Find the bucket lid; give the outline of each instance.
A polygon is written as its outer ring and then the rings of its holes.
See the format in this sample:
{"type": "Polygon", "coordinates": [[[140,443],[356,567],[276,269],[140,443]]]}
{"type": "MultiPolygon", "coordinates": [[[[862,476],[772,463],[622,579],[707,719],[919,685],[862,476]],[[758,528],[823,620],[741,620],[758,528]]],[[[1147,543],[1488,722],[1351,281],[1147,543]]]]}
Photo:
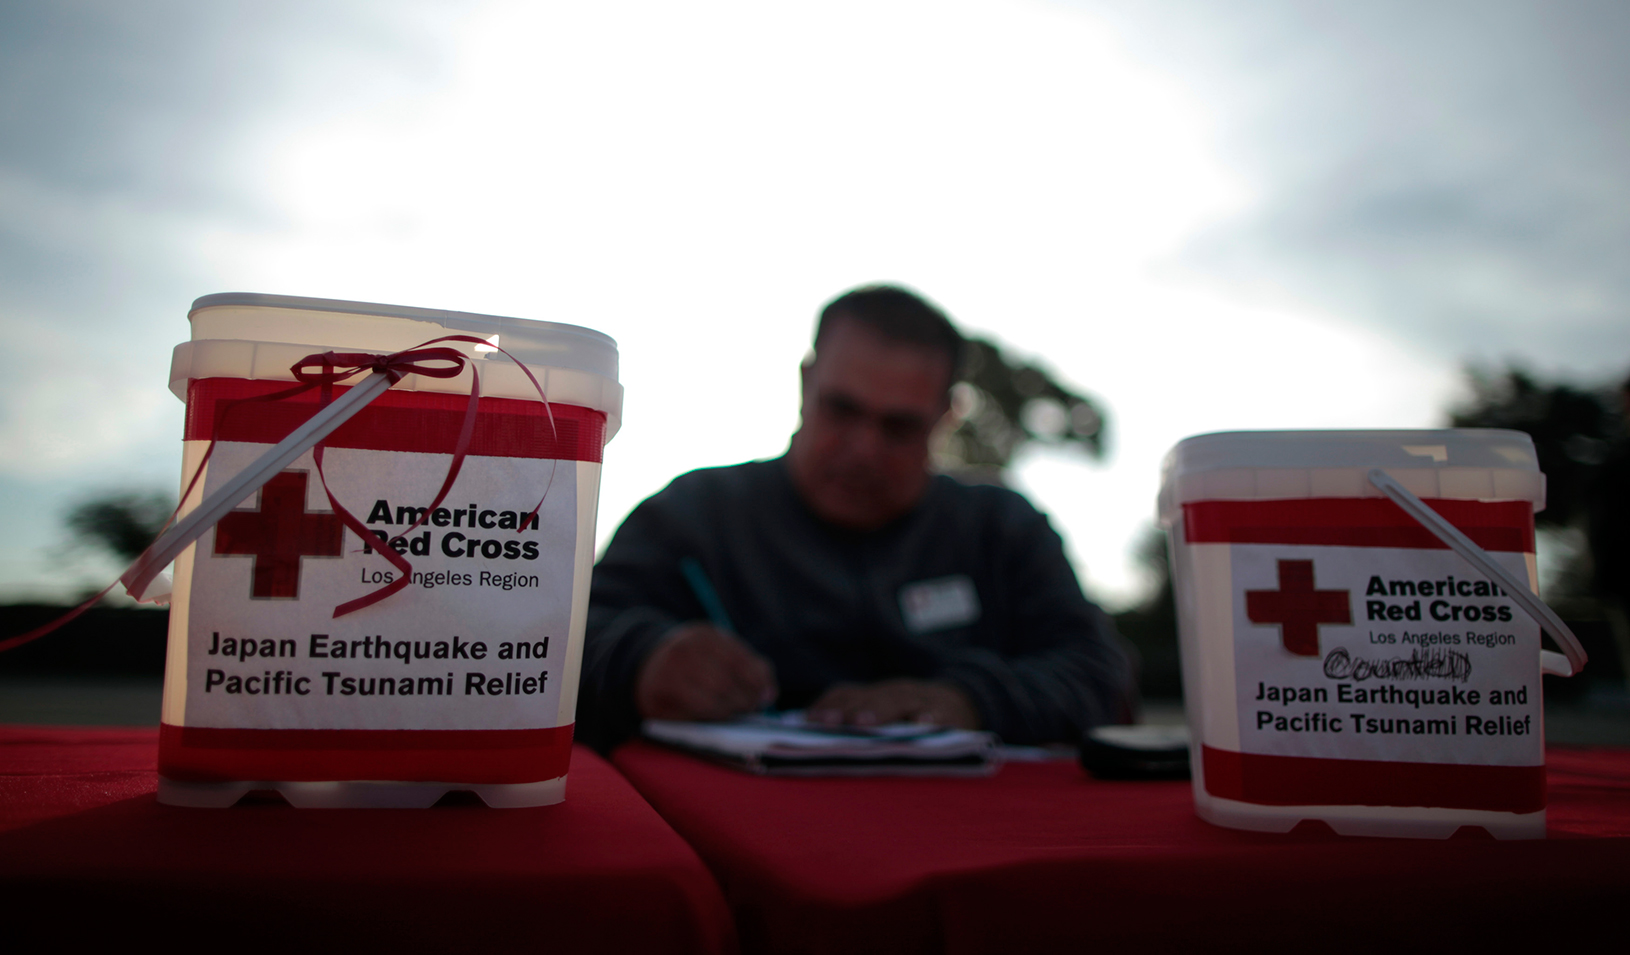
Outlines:
{"type": "MultiPolygon", "coordinates": [[[[358,315],[400,320],[406,328],[379,347],[409,347],[430,336],[411,328],[410,322],[441,327],[451,333],[464,333],[486,338],[499,334],[499,344],[519,360],[531,364],[580,370],[618,381],[618,353],[616,340],[600,332],[576,325],[512,317],[406,306],[257,293],[218,293],[195,299],[187,317],[194,321],[203,310],[252,309],[280,309],[296,312],[358,315]],[[400,337],[406,344],[395,343],[400,337]]],[[[308,342],[309,335],[299,335],[305,329],[288,329],[285,340],[330,345],[330,341],[308,342]]],[[[279,325],[284,327],[299,320],[293,315],[280,316],[279,325]]]]}
{"type": "MultiPolygon", "coordinates": [[[[502,316],[385,304],[254,293],[221,293],[196,298],[188,315],[192,328],[191,340],[176,347],[170,373],[171,391],[184,401],[191,380],[216,377],[294,380],[289,367],[311,353],[327,350],[385,353],[408,349],[448,334],[472,335],[502,348],[541,379],[547,399],[606,412],[607,441],[620,429],[622,398],[617,342],[603,333],[575,325],[502,316]]],[[[456,343],[449,345],[480,361],[483,396],[532,400],[537,388],[524,370],[485,346],[456,343]]],[[[404,390],[468,393],[471,386],[467,375],[445,380],[409,374],[399,386],[404,390]]]]}
{"type": "Polygon", "coordinates": [[[1384,496],[1365,477],[1370,468],[1381,468],[1421,498],[1472,500],[1527,500],[1537,512],[1545,503],[1545,481],[1530,437],[1522,432],[1491,429],[1443,429],[1371,431],[1252,431],[1203,434],[1184,439],[1171,450],[1164,461],[1158,508],[1161,522],[1169,526],[1181,504],[1192,501],[1384,496]]]}

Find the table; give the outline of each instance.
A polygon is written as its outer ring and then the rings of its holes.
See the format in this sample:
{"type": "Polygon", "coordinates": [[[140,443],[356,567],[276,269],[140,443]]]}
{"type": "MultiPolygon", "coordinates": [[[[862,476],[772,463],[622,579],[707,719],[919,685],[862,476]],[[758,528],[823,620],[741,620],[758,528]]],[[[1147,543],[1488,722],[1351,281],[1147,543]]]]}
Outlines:
{"type": "Polygon", "coordinates": [[[169,807],[155,803],[157,730],[0,726],[0,917],[8,944],[32,937],[58,948],[149,940],[174,946],[282,952],[350,947],[360,951],[438,951],[507,950],[706,953],[731,952],[737,947],[729,913],[717,885],[694,853],[604,760],[580,747],[572,755],[565,803],[532,809],[492,810],[468,800],[427,810],[297,810],[271,798],[220,811],[169,807]]]}
{"type": "Polygon", "coordinates": [[[1214,828],[1195,817],[1188,783],[1094,781],[1072,762],[1009,763],[994,778],[759,778],[637,740],[613,752],[613,762],[713,868],[734,911],[746,952],[1241,951],[1509,951],[1520,945],[1625,945],[1630,935],[1630,750],[1553,750],[1550,756],[1550,840],[1518,842],[1463,837],[1442,841],[1341,838],[1315,822],[1283,836],[1214,828]]]}

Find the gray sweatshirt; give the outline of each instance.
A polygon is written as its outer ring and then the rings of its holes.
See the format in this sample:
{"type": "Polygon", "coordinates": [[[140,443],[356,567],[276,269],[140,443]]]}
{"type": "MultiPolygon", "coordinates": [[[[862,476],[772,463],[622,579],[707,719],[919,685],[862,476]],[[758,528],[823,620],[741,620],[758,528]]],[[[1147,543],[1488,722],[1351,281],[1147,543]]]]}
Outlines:
{"type": "Polygon", "coordinates": [[[640,664],[667,632],[681,624],[709,617],[680,567],[684,557],[699,561],[740,637],[774,665],[782,709],[807,706],[833,683],[908,677],[949,681],[968,693],[987,727],[1009,743],[1076,742],[1086,728],[1127,718],[1134,692],[1127,654],[1107,615],[1086,599],[1049,521],[1015,491],[934,477],[918,507],[881,530],[860,533],[829,526],[814,515],[795,493],[783,458],[686,473],[637,507],[619,528],[594,572],[577,716],[577,739],[606,752],[638,730],[632,687],[640,664]]]}

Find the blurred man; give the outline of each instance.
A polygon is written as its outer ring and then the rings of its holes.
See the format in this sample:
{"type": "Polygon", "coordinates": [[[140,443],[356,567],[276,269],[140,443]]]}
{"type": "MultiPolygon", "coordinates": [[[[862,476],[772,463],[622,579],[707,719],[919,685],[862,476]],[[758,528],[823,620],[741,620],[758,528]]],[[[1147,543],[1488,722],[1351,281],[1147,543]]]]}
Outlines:
{"type": "Polygon", "coordinates": [[[807,709],[810,718],[831,724],[873,725],[905,720],[995,731],[1009,742],[1075,741],[1086,728],[1123,717],[1131,705],[1129,666],[1107,617],[1084,597],[1055,531],[1023,497],[1004,488],[964,485],[929,471],[930,437],[947,416],[963,340],[941,312],[908,291],[870,286],[842,295],[822,310],[812,358],[802,366],[802,422],[783,458],[684,474],[630,513],[595,569],[578,714],[578,738],[605,750],[636,732],[640,718],[719,720],[773,705],[807,709]]]}

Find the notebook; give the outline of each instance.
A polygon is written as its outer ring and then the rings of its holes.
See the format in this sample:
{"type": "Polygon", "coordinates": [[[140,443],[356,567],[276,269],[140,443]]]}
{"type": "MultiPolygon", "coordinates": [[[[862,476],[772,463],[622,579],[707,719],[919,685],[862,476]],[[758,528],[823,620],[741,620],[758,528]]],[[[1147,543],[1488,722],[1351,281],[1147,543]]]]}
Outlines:
{"type": "Polygon", "coordinates": [[[829,727],[804,721],[801,710],[776,714],[748,716],[725,722],[693,722],[646,720],[641,729],[646,737],[756,774],[814,776],[916,775],[921,776],[982,776],[994,773],[1002,761],[997,737],[992,733],[933,727],[904,723],[875,727],[829,727]]]}

